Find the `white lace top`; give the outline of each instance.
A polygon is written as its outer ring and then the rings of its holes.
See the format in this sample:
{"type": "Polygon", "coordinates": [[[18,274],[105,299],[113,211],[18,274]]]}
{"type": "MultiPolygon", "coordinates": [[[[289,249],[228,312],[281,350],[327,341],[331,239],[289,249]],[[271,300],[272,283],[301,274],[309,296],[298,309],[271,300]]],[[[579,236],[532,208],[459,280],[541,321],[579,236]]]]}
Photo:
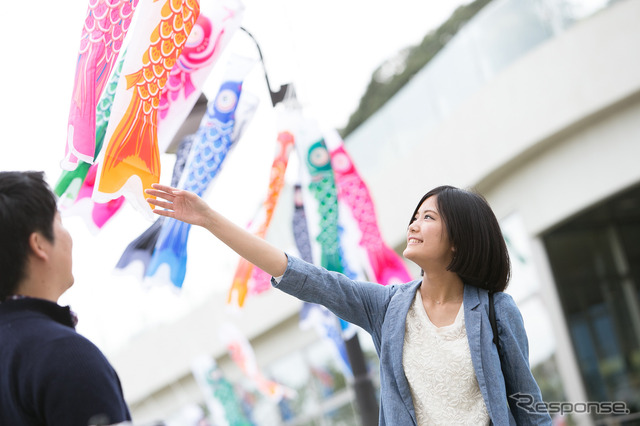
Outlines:
{"type": "Polygon", "coordinates": [[[453,324],[441,327],[432,324],[424,308],[418,291],[407,316],[403,350],[403,367],[410,386],[418,425],[489,425],[489,416],[479,388],[472,363],[465,326],[463,303],[461,306],[453,324]]]}

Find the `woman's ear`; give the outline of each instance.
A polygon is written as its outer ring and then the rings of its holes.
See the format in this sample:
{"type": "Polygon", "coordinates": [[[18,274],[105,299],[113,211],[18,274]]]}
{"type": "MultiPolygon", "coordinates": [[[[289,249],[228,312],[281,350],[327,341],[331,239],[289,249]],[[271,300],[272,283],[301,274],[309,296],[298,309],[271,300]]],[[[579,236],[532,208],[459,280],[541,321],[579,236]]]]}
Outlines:
{"type": "Polygon", "coordinates": [[[48,257],[48,253],[46,249],[46,244],[50,244],[48,240],[39,232],[33,232],[29,237],[29,244],[31,251],[33,255],[45,261],[48,257]]]}

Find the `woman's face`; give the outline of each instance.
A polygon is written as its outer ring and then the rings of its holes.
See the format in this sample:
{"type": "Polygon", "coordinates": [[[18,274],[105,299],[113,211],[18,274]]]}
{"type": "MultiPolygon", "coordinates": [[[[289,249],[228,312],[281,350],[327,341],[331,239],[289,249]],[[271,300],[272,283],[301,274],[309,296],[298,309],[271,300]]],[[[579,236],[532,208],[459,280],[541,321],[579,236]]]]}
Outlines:
{"type": "Polygon", "coordinates": [[[418,209],[413,221],[408,227],[407,236],[407,246],[403,254],[408,259],[414,262],[424,270],[428,267],[442,264],[445,268],[450,264],[453,254],[453,248],[448,236],[445,223],[438,210],[437,203],[437,196],[431,196],[424,201],[418,209]]]}

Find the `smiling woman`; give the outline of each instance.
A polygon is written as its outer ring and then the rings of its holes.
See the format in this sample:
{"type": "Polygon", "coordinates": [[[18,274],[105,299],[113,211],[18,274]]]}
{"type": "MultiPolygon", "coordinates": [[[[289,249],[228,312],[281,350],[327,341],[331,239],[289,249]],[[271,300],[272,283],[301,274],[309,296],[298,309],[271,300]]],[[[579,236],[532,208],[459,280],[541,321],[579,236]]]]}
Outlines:
{"type": "Polygon", "coordinates": [[[510,296],[501,292],[506,286],[509,275],[508,253],[495,216],[483,197],[468,191],[446,186],[433,189],[421,199],[409,225],[405,255],[424,270],[422,279],[399,285],[382,286],[374,283],[355,281],[338,272],[331,272],[291,256],[229,221],[194,193],[162,185],[153,185],[148,202],[160,208],[154,213],[204,227],[240,255],[274,277],[271,282],[275,287],[304,301],[324,305],[339,317],[361,327],[370,333],[381,362],[380,424],[551,424],[547,411],[531,412],[517,407],[509,396],[517,393],[531,395],[534,401],[542,401],[540,391],[529,367],[527,337],[519,310],[510,296]],[[494,297],[501,351],[500,356],[492,340],[493,334],[489,319],[489,291],[497,292],[494,297]],[[507,362],[510,368],[500,368],[507,362]]]}
{"type": "MultiPolygon", "coordinates": [[[[409,231],[421,220],[428,219],[446,228],[444,236],[450,245],[451,255],[445,269],[457,274],[467,283],[492,291],[505,291],[510,277],[510,262],[505,242],[495,215],[486,201],[480,194],[448,186],[441,186],[430,191],[421,199],[410,222],[409,231]]],[[[411,258],[411,253],[405,250],[404,256],[421,266],[419,262],[411,258]]]]}
{"type": "Polygon", "coordinates": [[[437,205],[437,196],[433,196],[422,202],[408,228],[407,246],[403,254],[408,259],[412,261],[422,268],[423,271],[433,269],[439,264],[446,268],[452,261],[454,254],[454,249],[446,232],[446,225],[437,205]]]}

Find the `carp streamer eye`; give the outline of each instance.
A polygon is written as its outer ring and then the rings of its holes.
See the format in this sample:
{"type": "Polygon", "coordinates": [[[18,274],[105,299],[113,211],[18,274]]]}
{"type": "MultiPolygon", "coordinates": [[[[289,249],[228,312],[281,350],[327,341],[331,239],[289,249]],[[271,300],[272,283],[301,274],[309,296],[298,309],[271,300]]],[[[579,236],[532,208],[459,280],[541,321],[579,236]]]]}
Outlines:
{"type": "Polygon", "coordinates": [[[222,113],[227,113],[233,110],[235,106],[238,99],[237,95],[232,89],[227,89],[220,92],[216,100],[215,105],[217,110],[222,113]]]}

